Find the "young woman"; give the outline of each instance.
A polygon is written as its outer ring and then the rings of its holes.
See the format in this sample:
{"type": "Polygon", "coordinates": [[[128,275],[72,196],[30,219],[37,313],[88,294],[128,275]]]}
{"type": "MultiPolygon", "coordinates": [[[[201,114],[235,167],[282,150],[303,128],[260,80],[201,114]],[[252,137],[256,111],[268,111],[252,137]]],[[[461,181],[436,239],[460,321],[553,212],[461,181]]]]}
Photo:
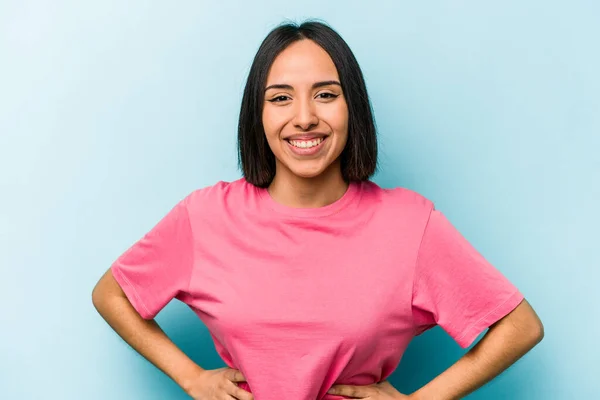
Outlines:
{"type": "Polygon", "coordinates": [[[344,40],[331,28],[313,21],[298,26],[290,24],[277,27],[264,39],[253,62],[243,96],[239,124],[239,155],[243,178],[194,190],[112,264],[93,290],[93,303],[101,315],[126,342],[180,385],[195,400],[275,400],[288,399],[301,400],[357,398],[376,400],[409,399],[458,399],[475,390],[507,368],[543,338],[543,325],[520,291],[479,254],[428,199],[406,188],[383,189],[369,180],[376,170],[377,148],[375,128],[366,87],[358,63],[344,40]],[[479,342],[446,371],[412,394],[400,394],[386,379],[394,371],[411,339],[438,324],[465,349],[486,329],[490,328],[479,342]],[[218,352],[228,367],[208,371],[195,364],[171,342],[152,318],[174,297],[188,305],[208,327],[218,352]]]}

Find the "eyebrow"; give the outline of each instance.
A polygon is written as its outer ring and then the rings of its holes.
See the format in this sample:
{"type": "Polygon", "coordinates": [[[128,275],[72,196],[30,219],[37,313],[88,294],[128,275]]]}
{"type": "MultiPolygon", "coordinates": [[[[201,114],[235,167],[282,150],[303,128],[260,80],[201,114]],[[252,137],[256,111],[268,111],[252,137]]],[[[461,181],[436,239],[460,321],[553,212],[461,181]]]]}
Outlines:
{"type": "MultiPolygon", "coordinates": [[[[333,80],[329,80],[327,81],[323,81],[317,82],[312,85],[312,89],[314,89],[326,86],[333,85],[337,85],[341,87],[341,85],[339,81],[333,80]]],[[[270,89],[280,89],[293,90],[292,86],[288,84],[274,84],[265,88],[265,92],[270,89]]]]}

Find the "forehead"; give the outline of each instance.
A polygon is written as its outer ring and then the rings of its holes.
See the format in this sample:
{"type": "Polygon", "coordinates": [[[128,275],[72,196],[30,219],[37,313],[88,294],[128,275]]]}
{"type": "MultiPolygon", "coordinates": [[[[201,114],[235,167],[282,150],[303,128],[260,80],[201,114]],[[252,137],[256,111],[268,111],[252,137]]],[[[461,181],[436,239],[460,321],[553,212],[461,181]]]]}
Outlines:
{"type": "Polygon", "coordinates": [[[329,54],[322,48],[311,40],[301,40],[293,43],[281,52],[275,59],[269,71],[267,79],[267,85],[282,83],[293,85],[295,83],[304,83],[311,84],[317,81],[332,80],[339,80],[338,72],[329,54]]]}

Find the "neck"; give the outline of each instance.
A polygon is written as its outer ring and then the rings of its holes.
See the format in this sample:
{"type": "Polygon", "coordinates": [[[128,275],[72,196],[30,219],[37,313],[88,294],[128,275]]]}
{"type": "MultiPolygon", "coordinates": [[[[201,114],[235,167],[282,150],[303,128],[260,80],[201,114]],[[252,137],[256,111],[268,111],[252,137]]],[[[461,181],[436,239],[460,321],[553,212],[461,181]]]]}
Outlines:
{"type": "Polygon", "coordinates": [[[316,177],[308,178],[299,177],[288,170],[283,168],[278,168],[275,177],[269,187],[268,192],[275,201],[286,206],[296,208],[313,208],[322,207],[333,203],[338,200],[345,194],[349,184],[343,180],[339,164],[333,165],[320,175],[316,177]]]}

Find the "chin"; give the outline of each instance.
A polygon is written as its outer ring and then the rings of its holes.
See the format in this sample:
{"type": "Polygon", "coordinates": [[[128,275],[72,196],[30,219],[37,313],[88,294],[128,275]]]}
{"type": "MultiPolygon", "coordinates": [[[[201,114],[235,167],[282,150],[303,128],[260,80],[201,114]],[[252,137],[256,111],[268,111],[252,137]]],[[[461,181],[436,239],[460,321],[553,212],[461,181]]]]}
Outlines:
{"type": "Polygon", "coordinates": [[[299,177],[301,178],[308,179],[315,178],[323,174],[324,171],[320,170],[308,170],[310,171],[304,170],[291,170],[291,171],[294,175],[299,177]]]}
{"type": "Polygon", "coordinates": [[[325,172],[326,168],[322,168],[321,166],[316,166],[312,167],[305,166],[307,167],[303,167],[289,168],[290,172],[294,175],[306,179],[315,178],[321,175],[325,172]]]}

